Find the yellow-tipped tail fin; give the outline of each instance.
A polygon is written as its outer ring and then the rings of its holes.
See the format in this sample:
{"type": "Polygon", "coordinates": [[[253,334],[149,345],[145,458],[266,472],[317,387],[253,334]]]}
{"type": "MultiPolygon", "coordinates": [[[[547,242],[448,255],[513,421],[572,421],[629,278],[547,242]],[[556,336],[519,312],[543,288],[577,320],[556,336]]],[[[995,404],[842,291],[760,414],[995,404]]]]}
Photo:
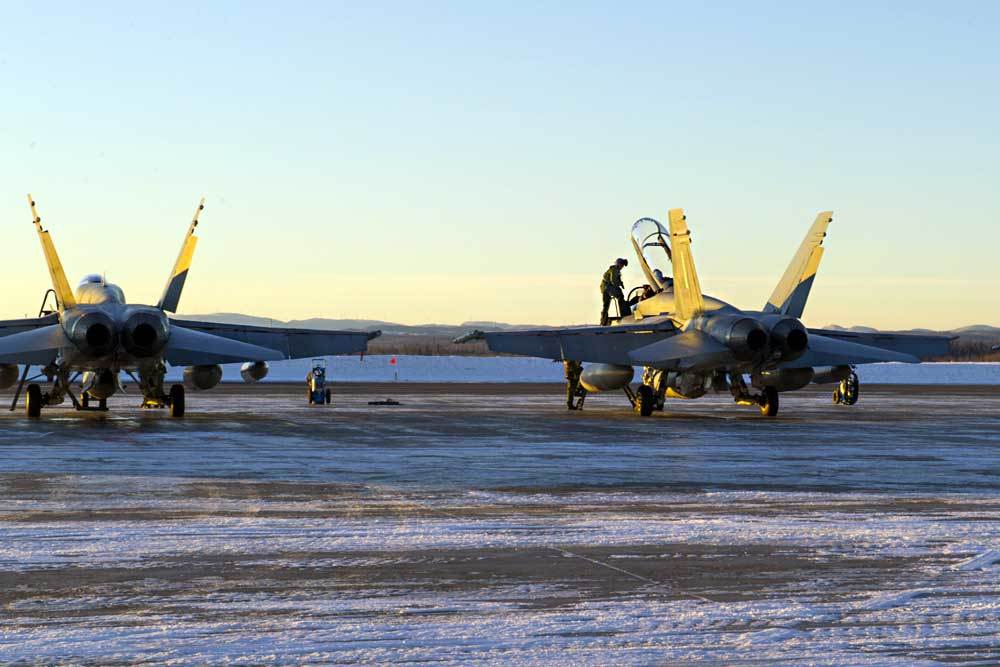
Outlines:
{"type": "Polygon", "coordinates": [[[819,213],[764,308],[764,312],[778,313],[801,318],[824,251],[822,244],[825,238],[827,229],[832,220],[832,210],[819,213]]]}
{"type": "Polygon", "coordinates": [[[66,276],[62,265],[49,232],[42,227],[41,220],[37,213],[35,201],[29,193],[28,199],[34,224],[40,240],[57,301],[57,306],[62,310],[76,305],[75,298],[66,276]]]}
{"type": "Polygon", "coordinates": [[[204,209],[205,199],[202,198],[195,212],[178,256],[158,305],[163,311],[176,312],[189,269],[191,265],[198,238],[195,233],[201,211],[204,209]]]}
{"type": "Polygon", "coordinates": [[[670,209],[669,214],[670,243],[672,255],[675,307],[675,319],[685,321],[704,311],[704,302],[692,254],[690,234],[683,209],[670,209]]]}

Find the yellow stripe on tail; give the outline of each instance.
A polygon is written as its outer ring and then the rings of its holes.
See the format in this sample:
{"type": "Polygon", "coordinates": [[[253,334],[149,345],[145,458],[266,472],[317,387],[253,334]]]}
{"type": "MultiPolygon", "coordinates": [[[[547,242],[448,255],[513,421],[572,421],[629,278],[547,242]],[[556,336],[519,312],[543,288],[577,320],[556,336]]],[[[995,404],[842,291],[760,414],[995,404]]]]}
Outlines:
{"type": "Polygon", "coordinates": [[[198,238],[194,234],[199,221],[200,212],[204,209],[205,199],[202,198],[196,210],[181,249],[157,307],[165,311],[176,312],[187,275],[191,265],[198,238]]]}

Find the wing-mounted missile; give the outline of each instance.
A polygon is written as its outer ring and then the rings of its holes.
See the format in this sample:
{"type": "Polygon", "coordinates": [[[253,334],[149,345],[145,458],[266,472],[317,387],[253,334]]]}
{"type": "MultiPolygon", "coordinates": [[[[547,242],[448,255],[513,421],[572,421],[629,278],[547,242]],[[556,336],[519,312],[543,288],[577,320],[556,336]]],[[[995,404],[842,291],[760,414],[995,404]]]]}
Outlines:
{"type": "Polygon", "coordinates": [[[201,198],[189,227],[180,251],[157,306],[161,310],[172,312],[176,312],[181,294],[191,265],[198,238],[195,233],[199,220],[200,213],[204,209],[205,199],[201,198]]]}
{"type": "Polygon", "coordinates": [[[35,228],[40,240],[55,294],[58,308],[62,310],[76,306],[76,301],[67,279],[62,265],[49,232],[42,227],[41,218],[37,213],[35,201],[29,193],[28,199],[35,228]]]}

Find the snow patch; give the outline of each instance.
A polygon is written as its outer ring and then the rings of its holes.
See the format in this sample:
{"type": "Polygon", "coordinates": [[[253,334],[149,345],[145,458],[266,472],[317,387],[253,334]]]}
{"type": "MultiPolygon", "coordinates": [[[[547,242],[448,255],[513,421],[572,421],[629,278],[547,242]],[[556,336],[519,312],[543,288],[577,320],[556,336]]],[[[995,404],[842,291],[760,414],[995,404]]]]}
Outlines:
{"type": "Polygon", "coordinates": [[[970,571],[987,568],[997,562],[1000,562],[1000,550],[992,550],[992,549],[976,556],[960,562],[952,566],[952,570],[965,571],[970,571]]]}

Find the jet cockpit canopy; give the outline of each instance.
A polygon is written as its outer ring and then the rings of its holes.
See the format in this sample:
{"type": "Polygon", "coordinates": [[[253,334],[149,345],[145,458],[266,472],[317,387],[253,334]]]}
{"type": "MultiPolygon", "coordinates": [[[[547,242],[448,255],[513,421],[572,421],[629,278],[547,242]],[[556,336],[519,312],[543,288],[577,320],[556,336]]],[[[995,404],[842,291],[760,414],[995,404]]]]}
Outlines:
{"type": "Polygon", "coordinates": [[[104,282],[103,276],[99,274],[88,274],[83,277],[80,282],[78,286],[82,286],[86,284],[100,284],[104,282]]]}
{"type": "Polygon", "coordinates": [[[80,282],[76,291],[76,299],[79,304],[125,303],[125,296],[120,287],[106,282],[104,276],[97,274],[87,274],[80,282]]]}
{"type": "Polygon", "coordinates": [[[642,269],[650,286],[657,292],[672,288],[672,257],[669,241],[670,235],[668,230],[655,219],[646,217],[638,220],[633,224],[631,231],[631,241],[642,269]]]}

